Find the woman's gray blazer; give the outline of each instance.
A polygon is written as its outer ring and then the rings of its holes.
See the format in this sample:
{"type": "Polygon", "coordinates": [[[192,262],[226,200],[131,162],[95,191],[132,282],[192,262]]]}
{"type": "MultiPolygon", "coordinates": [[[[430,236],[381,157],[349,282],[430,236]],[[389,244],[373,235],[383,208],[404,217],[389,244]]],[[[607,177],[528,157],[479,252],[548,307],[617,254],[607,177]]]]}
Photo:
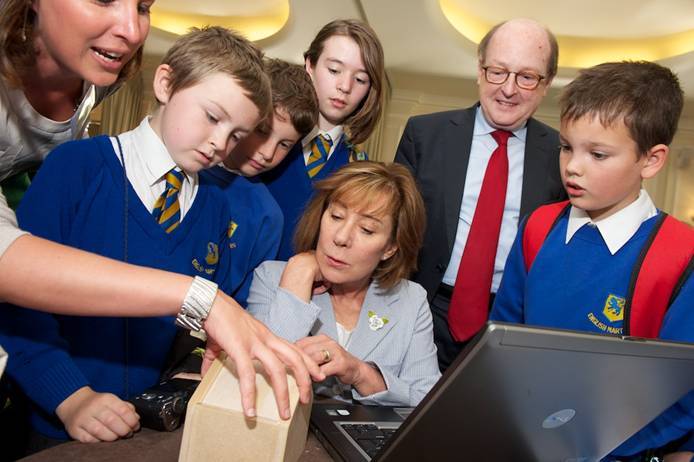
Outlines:
{"type": "MultiPolygon", "coordinates": [[[[387,390],[363,397],[355,389],[351,390],[352,398],[366,404],[416,406],[440,377],[433,335],[432,318],[425,291],[419,284],[407,280],[403,280],[388,292],[380,291],[373,282],[367,292],[358,322],[348,344],[347,351],[361,360],[374,363],[379,369],[387,385],[387,390]],[[372,330],[369,323],[369,310],[387,322],[379,329],[372,330]]],[[[248,299],[248,311],[265,324],[277,335],[291,342],[307,336],[322,333],[337,340],[336,322],[329,294],[315,295],[310,303],[306,303],[291,293],[279,287],[279,281],[287,262],[269,261],[260,265],[255,271],[248,299]]]]}

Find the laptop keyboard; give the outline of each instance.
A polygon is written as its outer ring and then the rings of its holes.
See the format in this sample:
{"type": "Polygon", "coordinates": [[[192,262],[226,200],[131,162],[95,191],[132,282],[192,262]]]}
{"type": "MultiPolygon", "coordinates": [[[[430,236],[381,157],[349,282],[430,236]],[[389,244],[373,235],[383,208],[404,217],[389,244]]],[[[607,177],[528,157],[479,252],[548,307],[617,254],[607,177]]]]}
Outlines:
{"type": "Polygon", "coordinates": [[[372,458],[376,455],[377,452],[381,449],[396,430],[395,428],[383,428],[373,424],[352,424],[342,423],[341,426],[353,439],[362,450],[372,458]]]}

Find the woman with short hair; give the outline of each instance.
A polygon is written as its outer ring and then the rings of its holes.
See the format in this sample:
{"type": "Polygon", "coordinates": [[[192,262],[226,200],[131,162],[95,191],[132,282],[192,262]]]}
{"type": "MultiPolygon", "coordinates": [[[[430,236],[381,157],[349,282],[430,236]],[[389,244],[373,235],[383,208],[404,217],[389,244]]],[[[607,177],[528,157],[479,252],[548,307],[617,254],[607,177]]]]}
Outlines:
{"type": "Polygon", "coordinates": [[[248,301],[248,310],[278,335],[295,343],[321,366],[322,371],[332,379],[317,386],[316,392],[334,397],[346,397],[368,404],[416,406],[440,377],[433,338],[432,319],[424,288],[405,279],[415,268],[424,230],[424,205],[410,172],[404,166],[363,161],[348,164],[323,181],[316,183],[316,192],[297,226],[295,245],[298,253],[287,262],[266,262],[256,270],[248,301]]]}

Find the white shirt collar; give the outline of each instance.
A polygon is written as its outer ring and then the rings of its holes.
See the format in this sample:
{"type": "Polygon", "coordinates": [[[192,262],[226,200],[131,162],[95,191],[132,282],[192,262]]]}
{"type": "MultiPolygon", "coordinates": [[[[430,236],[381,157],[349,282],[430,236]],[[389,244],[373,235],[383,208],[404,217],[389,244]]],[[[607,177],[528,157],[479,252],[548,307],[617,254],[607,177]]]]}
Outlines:
{"type": "MultiPolygon", "coordinates": [[[[483,113],[483,110],[481,106],[478,106],[476,113],[475,119],[474,130],[473,135],[489,135],[497,129],[490,125],[483,113]]],[[[513,135],[524,143],[526,138],[527,130],[527,120],[526,123],[521,127],[513,131],[512,130],[513,135]]]]}
{"type": "MultiPolygon", "coordinates": [[[[147,171],[147,180],[149,185],[152,186],[163,178],[172,169],[177,167],[163,142],[150,126],[149,117],[145,117],[138,127],[131,132],[134,145],[141,154],[143,160],[147,171]]],[[[192,184],[194,181],[193,176],[184,171],[184,180],[192,184]]]]}
{"type": "Polygon", "coordinates": [[[655,216],[658,212],[648,193],[642,188],[637,199],[626,207],[604,219],[593,222],[585,210],[572,206],[569,215],[565,244],[568,243],[578,230],[585,224],[590,224],[597,227],[612,256],[633,236],[644,221],[655,216]]]}
{"type": "Polygon", "coordinates": [[[343,125],[338,125],[327,131],[322,130],[317,126],[307,135],[302,139],[302,150],[306,151],[307,147],[310,143],[316,136],[325,134],[329,135],[334,144],[331,145],[335,146],[339,141],[344,131],[343,125]]]}

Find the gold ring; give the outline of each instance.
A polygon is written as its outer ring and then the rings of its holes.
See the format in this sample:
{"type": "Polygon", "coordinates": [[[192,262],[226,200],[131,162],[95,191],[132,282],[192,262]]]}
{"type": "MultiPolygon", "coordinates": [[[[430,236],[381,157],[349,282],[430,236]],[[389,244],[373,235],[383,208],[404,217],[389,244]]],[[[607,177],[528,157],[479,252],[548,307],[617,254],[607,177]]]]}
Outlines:
{"type": "Polygon", "coordinates": [[[329,351],[330,350],[324,349],[322,350],[323,356],[324,363],[325,362],[329,362],[331,359],[331,355],[329,351]]]}

